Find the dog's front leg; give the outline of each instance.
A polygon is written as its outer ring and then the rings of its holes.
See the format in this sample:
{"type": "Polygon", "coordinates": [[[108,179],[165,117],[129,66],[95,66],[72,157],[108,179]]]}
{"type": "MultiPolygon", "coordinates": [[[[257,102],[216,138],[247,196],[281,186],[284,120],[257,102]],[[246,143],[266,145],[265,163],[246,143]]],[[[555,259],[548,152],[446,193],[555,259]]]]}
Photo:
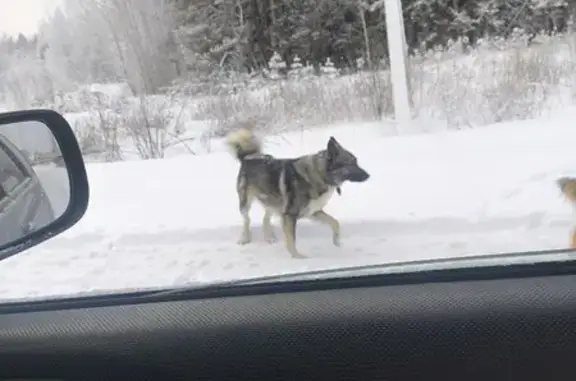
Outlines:
{"type": "Polygon", "coordinates": [[[252,238],[251,235],[251,222],[249,214],[253,199],[253,196],[248,191],[245,186],[241,187],[239,186],[238,190],[239,198],[239,206],[240,212],[242,216],[243,221],[242,230],[241,236],[238,241],[238,244],[243,245],[250,243],[252,238]]]}
{"type": "Polygon", "coordinates": [[[299,253],[295,246],[295,236],[297,217],[291,214],[284,213],[282,217],[283,221],[283,229],[285,237],[285,244],[286,248],[293,258],[306,258],[299,253]]]}
{"type": "Polygon", "coordinates": [[[267,209],[266,210],[263,219],[262,223],[262,227],[264,236],[264,238],[268,243],[272,243],[276,242],[277,239],[272,226],[271,221],[272,212],[267,209]]]}
{"type": "Polygon", "coordinates": [[[248,211],[243,210],[241,212],[243,220],[242,229],[241,235],[238,241],[238,244],[243,245],[247,244],[251,242],[251,222],[248,211]]]}
{"type": "Polygon", "coordinates": [[[340,225],[338,221],[333,217],[322,210],[316,212],[312,215],[312,219],[313,219],[321,223],[329,225],[332,230],[333,236],[333,244],[336,246],[340,246],[340,225]]]}

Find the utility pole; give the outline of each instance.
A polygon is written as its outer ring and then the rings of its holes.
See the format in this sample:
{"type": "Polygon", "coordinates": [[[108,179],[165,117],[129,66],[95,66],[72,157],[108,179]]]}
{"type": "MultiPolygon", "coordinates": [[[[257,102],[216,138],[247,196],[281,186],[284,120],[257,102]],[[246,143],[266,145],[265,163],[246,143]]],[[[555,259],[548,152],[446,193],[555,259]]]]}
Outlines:
{"type": "Polygon", "coordinates": [[[403,15],[401,0],[385,0],[385,7],[386,27],[390,60],[390,69],[395,115],[395,120],[402,125],[408,125],[411,121],[411,97],[409,87],[408,70],[407,66],[408,62],[408,58],[403,15]]]}

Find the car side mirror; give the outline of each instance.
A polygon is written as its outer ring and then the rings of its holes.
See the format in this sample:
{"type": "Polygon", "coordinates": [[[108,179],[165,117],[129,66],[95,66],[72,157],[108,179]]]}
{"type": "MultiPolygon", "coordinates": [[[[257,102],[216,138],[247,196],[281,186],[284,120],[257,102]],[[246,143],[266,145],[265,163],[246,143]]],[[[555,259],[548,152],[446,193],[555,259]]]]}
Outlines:
{"type": "Polygon", "coordinates": [[[59,113],[49,110],[30,110],[4,113],[0,113],[0,261],[41,243],[67,230],[81,219],[87,208],[89,197],[89,187],[83,158],[76,138],[68,122],[59,113]]]}

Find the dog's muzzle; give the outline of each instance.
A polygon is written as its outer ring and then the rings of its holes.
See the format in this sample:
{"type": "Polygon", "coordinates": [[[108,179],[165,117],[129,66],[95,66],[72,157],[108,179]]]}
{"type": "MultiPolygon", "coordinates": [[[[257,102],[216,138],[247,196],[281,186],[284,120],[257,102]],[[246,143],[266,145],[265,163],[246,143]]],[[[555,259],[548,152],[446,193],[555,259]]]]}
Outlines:
{"type": "Polygon", "coordinates": [[[336,170],[331,173],[331,177],[335,184],[340,184],[345,181],[356,182],[363,182],[367,180],[370,176],[366,171],[359,167],[343,167],[345,168],[340,168],[336,170]]]}
{"type": "Polygon", "coordinates": [[[347,180],[353,182],[363,182],[367,180],[370,176],[366,171],[360,168],[356,168],[356,169],[350,171],[348,177],[347,175],[347,180]]]}

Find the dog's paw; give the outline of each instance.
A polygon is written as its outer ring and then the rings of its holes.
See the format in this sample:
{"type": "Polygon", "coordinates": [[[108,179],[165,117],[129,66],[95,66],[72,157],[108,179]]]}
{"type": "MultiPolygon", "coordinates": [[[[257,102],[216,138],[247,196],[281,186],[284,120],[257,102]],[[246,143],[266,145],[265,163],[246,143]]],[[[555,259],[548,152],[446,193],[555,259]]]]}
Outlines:
{"type": "Polygon", "coordinates": [[[248,237],[241,237],[237,242],[238,245],[245,245],[251,242],[251,239],[248,237]]]}
{"type": "Polygon", "coordinates": [[[341,236],[334,236],[333,238],[333,242],[334,246],[339,247],[341,246],[340,237],[341,236]]]}
{"type": "Polygon", "coordinates": [[[266,234],[264,238],[267,243],[272,244],[277,242],[277,238],[275,234],[271,233],[273,234],[266,234]]]}
{"type": "Polygon", "coordinates": [[[297,249],[293,248],[294,249],[288,249],[288,253],[289,252],[293,259],[301,259],[308,258],[300,253],[297,249]]]}

